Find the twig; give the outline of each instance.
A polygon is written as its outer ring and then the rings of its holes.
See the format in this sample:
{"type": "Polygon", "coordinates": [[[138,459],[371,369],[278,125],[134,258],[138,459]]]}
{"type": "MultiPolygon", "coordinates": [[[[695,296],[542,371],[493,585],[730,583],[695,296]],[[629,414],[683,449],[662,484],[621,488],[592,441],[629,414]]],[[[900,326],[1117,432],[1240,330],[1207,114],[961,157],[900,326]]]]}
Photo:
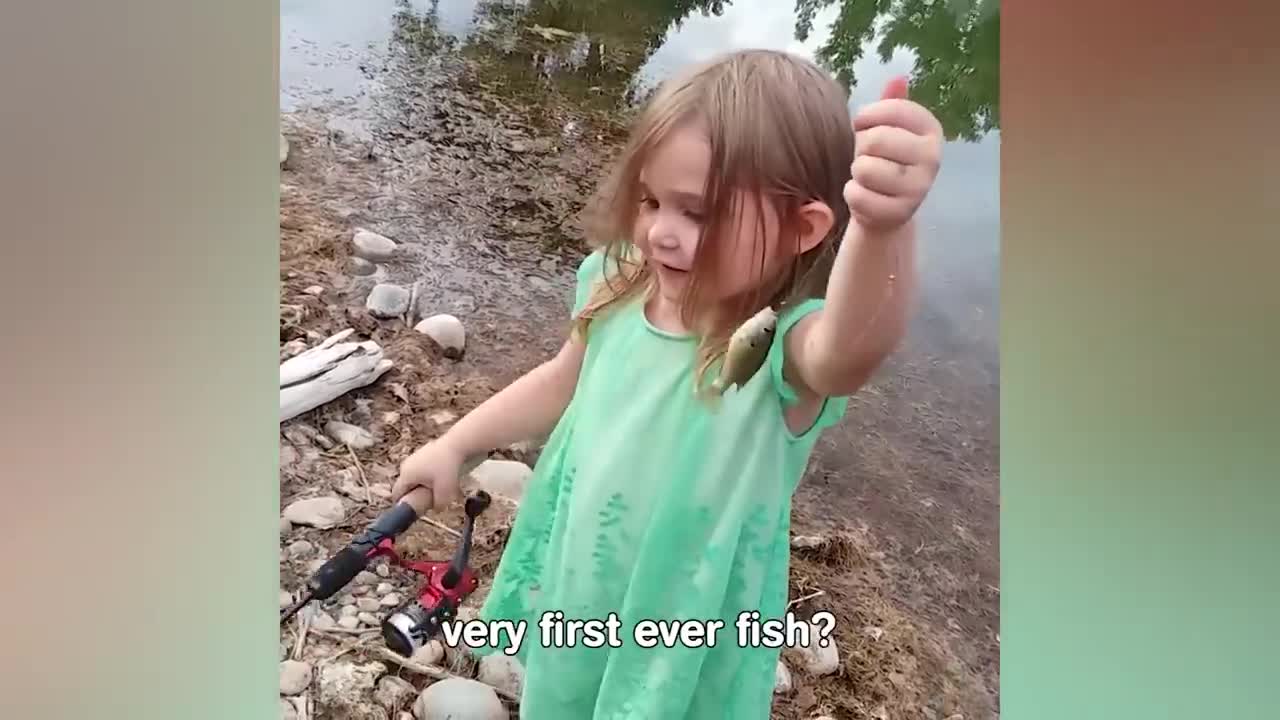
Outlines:
{"type": "MultiPolygon", "coordinates": [[[[439,667],[417,663],[395,653],[386,647],[379,646],[373,651],[377,656],[412,672],[420,674],[435,680],[442,680],[462,677],[451,673],[439,667]]],[[[512,703],[519,704],[519,698],[504,690],[496,687],[492,689],[502,698],[512,703]]]]}
{"type": "Polygon", "coordinates": [[[421,518],[422,521],[447,533],[448,533],[457,538],[461,538],[461,534],[460,532],[441,523],[440,522],[430,518],[421,518]]]}
{"type": "Polygon", "coordinates": [[[825,595],[825,591],[819,590],[812,593],[790,601],[785,608],[789,609],[799,603],[825,595]]]}
{"type": "Polygon", "coordinates": [[[358,471],[360,479],[366,495],[366,502],[371,505],[373,504],[370,485],[361,462],[350,444],[345,444],[346,448],[358,471]]]}
{"type": "Polygon", "coordinates": [[[323,635],[337,636],[352,635],[362,636],[367,635],[371,636],[380,632],[378,628],[363,628],[351,629],[340,627],[332,627],[323,629],[312,628],[311,632],[323,635]]]}
{"type": "Polygon", "coordinates": [[[294,660],[301,660],[304,647],[309,633],[311,622],[311,613],[300,613],[298,617],[299,629],[298,636],[292,654],[294,660]]]}

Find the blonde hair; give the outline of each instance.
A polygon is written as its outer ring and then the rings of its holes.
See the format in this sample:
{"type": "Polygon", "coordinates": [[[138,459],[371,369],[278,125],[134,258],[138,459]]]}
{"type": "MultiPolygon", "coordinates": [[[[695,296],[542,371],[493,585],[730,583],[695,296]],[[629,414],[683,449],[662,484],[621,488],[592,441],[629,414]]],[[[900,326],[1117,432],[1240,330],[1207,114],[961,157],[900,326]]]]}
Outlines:
{"type": "MultiPolygon", "coordinates": [[[[588,203],[583,215],[589,243],[605,256],[605,281],[597,284],[574,322],[574,334],[585,340],[591,322],[625,301],[646,297],[656,286],[652,274],[630,244],[641,197],[638,177],[651,151],[675,128],[694,122],[706,129],[711,149],[711,167],[704,192],[705,218],[681,310],[685,323],[699,334],[696,388],[709,368],[724,353],[734,328],[767,305],[776,307],[825,294],[827,278],[850,214],[841,194],[853,159],[854,142],[845,90],[813,63],[786,53],[764,49],[732,52],[691,67],[660,85],[637,119],[625,148],[609,176],[588,203]],[[723,252],[737,252],[744,239],[735,234],[738,202],[753,195],[758,203],[770,202],[780,221],[784,244],[789,233],[797,242],[786,273],[762,281],[754,290],[709,308],[699,303],[707,273],[718,264],[723,252]],[[810,251],[801,254],[793,219],[800,206],[816,200],[827,204],[836,219],[828,236],[810,251]]],[[[762,226],[753,244],[762,274],[765,261],[762,226]]]]}

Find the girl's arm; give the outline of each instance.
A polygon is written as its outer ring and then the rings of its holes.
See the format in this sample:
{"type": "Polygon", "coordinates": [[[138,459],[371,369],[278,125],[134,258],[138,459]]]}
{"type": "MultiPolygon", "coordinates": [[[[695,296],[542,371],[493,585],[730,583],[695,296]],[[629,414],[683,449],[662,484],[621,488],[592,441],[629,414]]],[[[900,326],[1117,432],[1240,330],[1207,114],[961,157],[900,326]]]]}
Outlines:
{"type": "Polygon", "coordinates": [[[571,338],[562,347],[557,355],[519,378],[459,420],[436,443],[445,443],[463,458],[473,457],[516,442],[549,436],[572,398],[584,358],[585,344],[571,338]]]}

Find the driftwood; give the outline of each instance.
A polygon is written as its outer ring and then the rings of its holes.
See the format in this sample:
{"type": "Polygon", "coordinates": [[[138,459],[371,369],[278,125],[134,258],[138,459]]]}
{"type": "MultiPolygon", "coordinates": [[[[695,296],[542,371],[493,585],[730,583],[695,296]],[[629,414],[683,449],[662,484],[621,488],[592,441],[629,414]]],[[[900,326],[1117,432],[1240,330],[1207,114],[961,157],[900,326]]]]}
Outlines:
{"type": "Polygon", "coordinates": [[[280,422],[283,422],[338,398],[351,390],[372,384],[395,364],[385,357],[382,348],[372,340],[361,342],[343,342],[354,333],[354,329],[347,329],[326,339],[318,345],[280,364],[280,422]]]}

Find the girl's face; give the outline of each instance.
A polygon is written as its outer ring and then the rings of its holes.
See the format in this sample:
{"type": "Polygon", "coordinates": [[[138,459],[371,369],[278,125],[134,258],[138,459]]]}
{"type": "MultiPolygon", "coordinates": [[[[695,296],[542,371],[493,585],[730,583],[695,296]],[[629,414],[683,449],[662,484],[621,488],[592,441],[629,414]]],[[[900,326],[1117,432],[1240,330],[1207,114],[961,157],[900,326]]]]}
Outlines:
{"type": "MultiPolygon", "coordinates": [[[[711,164],[711,148],[705,133],[695,126],[682,126],[669,134],[649,155],[639,177],[641,200],[635,223],[633,242],[641,250],[657,279],[660,296],[667,301],[678,304],[689,282],[701,231],[707,220],[703,194],[711,164]]],[[[717,263],[699,289],[713,302],[756,288],[763,276],[759,264],[759,243],[764,243],[766,275],[777,271],[783,259],[778,246],[778,219],[770,204],[763,204],[763,218],[755,199],[743,193],[735,204],[737,211],[728,224],[728,236],[715,241],[726,243],[717,263]]]]}

